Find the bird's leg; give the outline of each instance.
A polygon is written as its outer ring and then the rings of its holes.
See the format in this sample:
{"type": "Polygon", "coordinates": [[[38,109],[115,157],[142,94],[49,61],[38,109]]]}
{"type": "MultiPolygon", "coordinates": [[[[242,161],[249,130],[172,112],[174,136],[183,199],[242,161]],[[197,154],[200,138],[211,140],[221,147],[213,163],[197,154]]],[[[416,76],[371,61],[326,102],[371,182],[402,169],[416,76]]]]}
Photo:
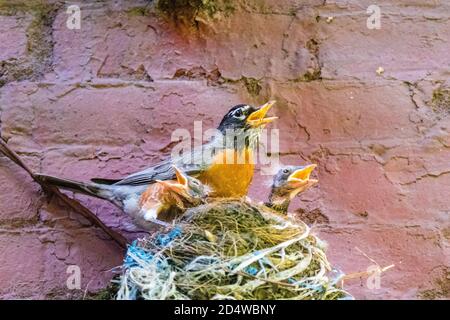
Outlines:
{"type": "Polygon", "coordinates": [[[127,240],[120,234],[112,230],[101,221],[95,214],[75,200],[70,198],[64,194],[57,188],[53,186],[45,184],[44,182],[37,179],[34,173],[22,160],[14,151],[9,148],[4,140],[0,136],[0,152],[1,152],[12,161],[25,170],[31,177],[34,181],[41,185],[42,189],[46,192],[52,194],[61,200],[65,204],[75,211],[81,214],[93,224],[99,227],[123,248],[126,248],[127,244],[127,240]]]}

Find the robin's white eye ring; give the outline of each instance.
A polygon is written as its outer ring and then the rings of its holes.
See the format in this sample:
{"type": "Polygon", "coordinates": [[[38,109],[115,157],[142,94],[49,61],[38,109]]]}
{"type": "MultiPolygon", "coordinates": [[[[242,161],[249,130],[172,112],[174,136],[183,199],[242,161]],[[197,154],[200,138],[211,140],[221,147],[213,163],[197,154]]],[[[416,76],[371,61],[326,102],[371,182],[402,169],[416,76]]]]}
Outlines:
{"type": "Polygon", "coordinates": [[[235,112],[234,110],[233,117],[240,119],[242,119],[244,115],[243,114],[242,109],[239,108],[239,110],[238,108],[235,112]]]}

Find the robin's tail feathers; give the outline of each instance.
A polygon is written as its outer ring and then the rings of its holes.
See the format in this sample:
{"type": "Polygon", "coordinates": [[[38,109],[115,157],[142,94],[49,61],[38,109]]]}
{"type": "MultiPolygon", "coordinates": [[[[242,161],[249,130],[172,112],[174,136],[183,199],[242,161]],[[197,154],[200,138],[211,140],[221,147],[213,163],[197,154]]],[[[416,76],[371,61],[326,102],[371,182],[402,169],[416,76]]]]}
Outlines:
{"type": "Polygon", "coordinates": [[[40,174],[35,174],[35,178],[45,183],[49,184],[65,189],[104,199],[108,200],[112,200],[113,195],[110,189],[107,185],[103,185],[94,183],[90,183],[80,182],[72,180],[60,178],[48,175],[40,174]]]}

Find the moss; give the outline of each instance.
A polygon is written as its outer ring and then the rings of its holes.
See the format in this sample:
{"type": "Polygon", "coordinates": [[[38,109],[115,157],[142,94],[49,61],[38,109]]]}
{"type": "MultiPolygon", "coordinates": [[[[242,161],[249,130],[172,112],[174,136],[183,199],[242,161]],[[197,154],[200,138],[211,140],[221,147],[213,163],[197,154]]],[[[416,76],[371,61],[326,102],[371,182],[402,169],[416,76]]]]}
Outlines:
{"type": "Polygon", "coordinates": [[[18,14],[32,11],[33,12],[46,11],[50,6],[50,5],[41,0],[15,0],[17,1],[0,0],[0,15],[18,15],[18,14]]]}
{"type": "Polygon", "coordinates": [[[35,79],[41,77],[44,73],[49,71],[51,67],[53,49],[52,30],[52,26],[57,9],[57,6],[47,4],[41,1],[18,1],[13,4],[9,2],[0,0],[0,14],[5,15],[24,15],[31,16],[32,20],[26,31],[27,41],[26,53],[25,55],[2,62],[0,66],[0,87],[6,83],[12,81],[20,81],[26,79],[35,79]]]}
{"type": "Polygon", "coordinates": [[[260,82],[258,79],[252,78],[242,77],[241,79],[243,82],[249,94],[253,96],[258,96],[261,90],[262,90],[262,85],[261,87],[260,82]]]}
{"type": "Polygon", "coordinates": [[[450,112],[450,88],[445,88],[441,87],[433,91],[431,102],[431,106],[434,111],[439,112],[450,112]]]}
{"type": "Polygon", "coordinates": [[[319,50],[319,45],[318,41],[314,39],[311,39],[306,42],[306,47],[310,53],[316,56],[318,54],[319,50]]]}
{"type": "Polygon", "coordinates": [[[27,49],[28,53],[32,53],[35,59],[39,60],[39,62],[44,63],[48,62],[51,58],[52,53],[53,49],[53,44],[51,35],[52,31],[52,26],[53,22],[56,12],[53,7],[43,7],[38,10],[34,10],[33,14],[34,18],[32,22],[27,30],[27,36],[28,40],[27,45],[27,49]]]}
{"type": "Polygon", "coordinates": [[[308,82],[316,80],[320,80],[321,78],[321,70],[319,69],[312,69],[314,70],[309,70],[301,77],[301,81],[308,82]]]}
{"type": "Polygon", "coordinates": [[[425,290],[419,293],[419,297],[423,299],[432,300],[446,298],[450,298],[450,270],[448,267],[444,272],[442,276],[443,277],[437,278],[434,282],[435,286],[433,289],[425,290]]]}
{"type": "Polygon", "coordinates": [[[134,7],[126,11],[127,14],[131,16],[146,16],[148,13],[147,7],[134,7]]]}
{"type": "MultiPolygon", "coordinates": [[[[29,4],[23,1],[22,2],[18,1],[17,2],[13,4],[10,2],[6,0],[0,0],[0,15],[5,15],[10,16],[27,11],[28,8],[29,10],[29,4]]],[[[32,2],[31,0],[30,3],[32,2]]]]}
{"type": "Polygon", "coordinates": [[[297,78],[293,79],[294,82],[309,82],[317,80],[321,80],[321,70],[319,69],[315,69],[309,68],[304,74],[297,78]]]}
{"type": "Polygon", "coordinates": [[[87,300],[114,300],[115,298],[115,292],[117,291],[117,287],[112,285],[106,288],[101,290],[94,294],[87,295],[85,298],[87,300]]]}
{"type": "Polygon", "coordinates": [[[207,16],[212,17],[219,12],[223,12],[227,16],[232,13],[235,9],[233,4],[231,0],[159,0],[157,4],[157,8],[163,13],[168,16],[177,20],[194,21],[197,16],[202,14],[207,16]]]}
{"type": "MultiPolygon", "coordinates": [[[[308,68],[306,72],[302,75],[295,79],[294,78],[294,82],[308,82],[316,80],[321,80],[321,71],[320,67],[310,67],[312,68],[308,68]]],[[[310,53],[315,59],[316,60],[316,64],[319,65],[318,59],[319,49],[319,42],[316,40],[312,38],[313,39],[309,39],[306,43],[305,46],[310,53]]]]}
{"type": "Polygon", "coordinates": [[[176,70],[174,74],[173,79],[182,79],[197,80],[202,79],[207,80],[208,85],[213,85],[211,86],[219,85],[225,82],[225,81],[222,77],[220,72],[218,68],[214,69],[210,71],[205,70],[202,66],[197,66],[199,67],[194,67],[190,69],[181,68],[176,70]]]}
{"type": "Polygon", "coordinates": [[[251,96],[258,96],[260,93],[262,89],[261,80],[250,77],[241,76],[241,78],[237,79],[238,80],[222,77],[221,75],[221,82],[225,83],[234,84],[238,84],[240,83],[244,85],[248,92],[251,96]]]}

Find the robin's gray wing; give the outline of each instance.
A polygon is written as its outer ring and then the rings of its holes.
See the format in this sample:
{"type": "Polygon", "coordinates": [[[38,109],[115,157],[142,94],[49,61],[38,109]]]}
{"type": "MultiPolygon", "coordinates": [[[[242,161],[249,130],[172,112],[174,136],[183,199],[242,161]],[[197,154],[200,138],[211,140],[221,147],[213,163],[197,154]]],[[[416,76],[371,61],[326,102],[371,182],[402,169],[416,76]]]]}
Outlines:
{"type": "Polygon", "coordinates": [[[213,143],[208,143],[199,148],[194,149],[189,153],[164,161],[159,164],[139,172],[130,175],[114,183],[113,185],[119,185],[136,186],[152,184],[157,180],[168,180],[175,179],[175,171],[173,167],[174,165],[185,173],[194,177],[204,170],[205,166],[205,159],[207,159],[207,155],[212,154],[213,150],[218,149],[213,143]]]}
{"type": "Polygon", "coordinates": [[[92,177],[91,182],[99,184],[110,185],[114,184],[122,180],[120,179],[115,179],[97,178],[93,178],[92,177]]]}
{"type": "MultiPolygon", "coordinates": [[[[113,185],[119,185],[136,186],[152,184],[157,180],[168,180],[175,179],[175,171],[173,167],[173,163],[169,161],[166,161],[155,166],[136,173],[132,174],[117,182],[113,185]]],[[[203,166],[192,164],[181,164],[176,166],[187,174],[193,176],[194,176],[201,172],[203,166]]]]}

